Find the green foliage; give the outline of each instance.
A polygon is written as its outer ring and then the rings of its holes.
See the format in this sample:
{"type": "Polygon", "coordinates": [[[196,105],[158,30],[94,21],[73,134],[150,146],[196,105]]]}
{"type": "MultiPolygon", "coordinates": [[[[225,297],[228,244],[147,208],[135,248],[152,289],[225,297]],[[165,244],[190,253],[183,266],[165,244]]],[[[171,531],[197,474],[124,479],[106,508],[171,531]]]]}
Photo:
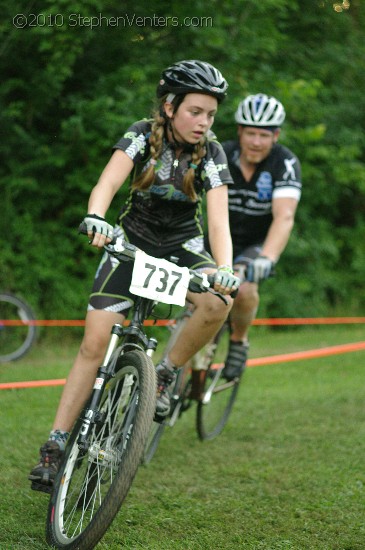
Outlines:
{"type": "MultiPolygon", "coordinates": [[[[283,315],[319,314],[335,310],[362,309],[365,304],[363,285],[365,270],[363,235],[365,204],[365,121],[363,108],[365,61],[365,16],[358,0],[351,0],[349,9],[338,1],[341,11],[335,12],[332,0],[245,0],[209,3],[189,0],[183,3],[161,1],[149,7],[140,2],[106,3],[99,0],[32,1],[31,12],[43,15],[29,20],[26,28],[16,28],[11,22],[16,13],[30,8],[14,9],[10,4],[5,7],[1,27],[0,67],[3,77],[0,93],[0,121],[4,137],[0,142],[1,244],[0,287],[16,290],[27,296],[41,317],[81,317],[98,257],[76,232],[85,212],[89,193],[110,155],[111,148],[131,122],[148,115],[152,108],[155,90],[161,70],[173,61],[186,58],[203,58],[217,65],[229,81],[229,98],[220,108],[214,128],[221,140],[235,136],[233,116],[236,105],[246,93],[262,91],[278,96],[286,106],[287,120],[280,140],[296,152],[302,162],[304,186],[294,234],[278,268],[278,277],[269,283],[262,304],[262,314],[283,315]]],[[[125,195],[125,186],[115,200],[108,216],[112,222],[125,195]]]]}

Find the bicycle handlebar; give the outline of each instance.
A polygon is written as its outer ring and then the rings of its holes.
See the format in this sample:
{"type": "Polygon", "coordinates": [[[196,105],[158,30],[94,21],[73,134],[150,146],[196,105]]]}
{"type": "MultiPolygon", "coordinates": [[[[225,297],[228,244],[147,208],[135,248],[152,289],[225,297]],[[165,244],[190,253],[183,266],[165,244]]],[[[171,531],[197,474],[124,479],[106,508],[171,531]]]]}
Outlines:
{"type": "MultiPolygon", "coordinates": [[[[110,254],[120,261],[125,261],[134,260],[138,247],[126,241],[121,237],[114,237],[109,244],[104,245],[104,249],[110,254]]],[[[213,289],[214,285],[214,274],[208,274],[207,277],[209,285],[207,288],[203,274],[189,268],[190,277],[189,288],[190,292],[201,293],[210,292],[220,298],[227,305],[228,303],[225,297],[221,294],[213,289]]],[[[79,233],[88,235],[85,222],[82,222],[79,227],[79,233]]],[[[233,297],[237,296],[238,288],[230,295],[233,297]]]]}

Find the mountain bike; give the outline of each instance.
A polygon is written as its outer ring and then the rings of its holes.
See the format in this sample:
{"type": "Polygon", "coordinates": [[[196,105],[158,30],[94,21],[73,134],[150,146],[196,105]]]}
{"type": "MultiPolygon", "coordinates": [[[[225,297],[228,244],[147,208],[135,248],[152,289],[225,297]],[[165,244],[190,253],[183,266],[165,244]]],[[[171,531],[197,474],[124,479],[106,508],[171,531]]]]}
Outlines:
{"type": "MultiPolygon", "coordinates": [[[[103,363],[98,369],[92,393],[70,435],[59,471],[54,483],[47,514],[46,533],[47,543],[56,548],[86,550],[94,548],[112,522],[127,495],[143,457],[155,413],[157,383],[155,368],[151,358],[157,345],[157,340],[145,334],[144,323],[159,302],[184,306],[187,289],[194,292],[215,292],[210,287],[213,277],[184,268],[166,260],[149,256],[121,238],[117,238],[114,244],[105,245],[105,249],[120,261],[134,261],[131,290],[135,295],[129,326],[114,325],[103,363]]],[[[38,487],[46,492],[50,492],[51,488],[38,487]]]]}
{"type": "MultiPolygon", "coordinates": [[[[229,321],[227,320],[215,337],[191,359],[191,361],[179,370],[172,390],[171,409],[169,417],[159,422],[154,421],[149,436],[144,455],[144,463],[148,464],[153,457],[166,427],[172,428],[184,412],[189,409],[196,401],[196,428],[198,436],[201,441],[210,440],[219,435],[225,427],[237,396],[242,376],[227,382],[222,373],[229,346],[230,330],[229,321]]],[[[176,324],[169,327],[172,333],[167,346],[167,351],[173,346],[191,313],[191,306],[188,305],[176,322],[176,324]]]]}
{"type": "Polygon", "coordinates": [[[31,307],[22,299],[10,292],[0,292],[0,363],[4,363],[14,361],[25,355],[29,351],[36,339],[37,335],[37,327],[31,322],[35,320],[35,316],[31,307]]]}

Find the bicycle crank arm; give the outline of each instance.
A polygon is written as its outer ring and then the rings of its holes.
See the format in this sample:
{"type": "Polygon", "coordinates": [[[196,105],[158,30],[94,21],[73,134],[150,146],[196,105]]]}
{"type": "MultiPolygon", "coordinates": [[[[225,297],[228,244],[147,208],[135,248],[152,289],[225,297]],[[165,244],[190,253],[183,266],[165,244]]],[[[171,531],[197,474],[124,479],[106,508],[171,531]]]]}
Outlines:
{"type": "Polygon", "coordinates": [[[204,405],[209,403],[213,394],[214,390],[219,379],[221,374],[222,368],[218,369],[217,369],[210,385],[207,391],[206,391],[202,400],[202,402],[204,405]]]}

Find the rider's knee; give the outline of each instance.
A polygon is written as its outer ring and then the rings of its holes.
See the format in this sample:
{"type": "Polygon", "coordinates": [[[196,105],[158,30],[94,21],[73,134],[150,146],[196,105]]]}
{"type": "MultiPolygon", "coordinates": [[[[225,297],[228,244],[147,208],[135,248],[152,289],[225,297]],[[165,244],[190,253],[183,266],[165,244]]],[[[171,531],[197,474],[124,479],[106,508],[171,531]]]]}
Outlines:
{"type": "Polygon", "coordinates": [[[108,340],[108,335],[104,336],[97,333],[93,334],[85,334],[80,347],[80,354],[85,360],[92,361],[96,361],[100,362],[104,355],[108,340]]]}
{"type": "Polygon", "coordinates": [[[236,297],[234,302],[236,307],[237,307],[249,304],[253,307],[257,307],[259,300],[259,292],[258,285],[255,283],[244,282],[244,283],[240,285],[239,291],[236,297]]]}
{"type": "Polygon", "coordinates": [[[207,322],[212,323],[218,323],[224,321],[227,317],[232,307],[233,303],[233,299],[228,295],[224,297],[226,302],[226,303],[221,300],[215,296],[211,295],[206,295],[205,298],[207,298],[201,305],[201,311],[204,315],[207,322]]]}

